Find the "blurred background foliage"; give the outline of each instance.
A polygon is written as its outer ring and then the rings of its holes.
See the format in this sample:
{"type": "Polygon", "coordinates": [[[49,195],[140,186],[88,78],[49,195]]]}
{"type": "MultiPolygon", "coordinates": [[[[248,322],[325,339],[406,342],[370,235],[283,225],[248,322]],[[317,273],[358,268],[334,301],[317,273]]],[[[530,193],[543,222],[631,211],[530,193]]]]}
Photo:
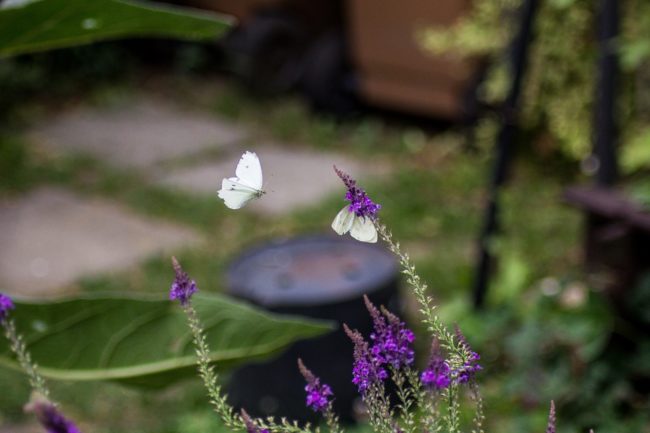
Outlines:
{"type": "MultiPolygon", "coordinates": [[[[522,101],[522,126],[535,134],[532,145],[543,151],[557,150],[572,159],[583,160],[590,154],[593,113],[592,108],[596,85],[596,62],[598,54],[596,42],[596,10],[598,3],[587,0],[550,0],[541,2],[535,21],[534,37],[531,47],[529,67],[525,80],[522,101]]],[[[622,73],[618,81],[617,107],[621,148],[621,163],[623,171],[629,173],[650,165],[650,41],[650,3],[643,0],[622,0],[620,4],[622,17],[621,32],[615,48],[620,54],[622,73]]],[[[428,28],[418,34],[423,46],[435,53],[448,53],[454,55],[474,55],[487,58],[490,65],[480,93],[482,100],[488,103],[498,103],[504,99],[509,81],[505,48],[518,24],[516,12],[523,0],[475,0],[472,12],[449,29],[428,28]]]]}

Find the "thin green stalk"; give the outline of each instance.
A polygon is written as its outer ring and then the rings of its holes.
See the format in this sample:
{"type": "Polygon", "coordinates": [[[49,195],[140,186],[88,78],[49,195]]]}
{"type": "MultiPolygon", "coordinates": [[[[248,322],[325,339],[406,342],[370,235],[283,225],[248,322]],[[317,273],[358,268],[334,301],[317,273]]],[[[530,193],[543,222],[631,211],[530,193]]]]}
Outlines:
{"type": "Polygon", "coordinates": [[[415,398],[413,389],[411,386],[407,386],[407,374],[391,368],[391,373],[392,379],[397,388],[397,394],[401,404],[398,405],[403,423],[403,429],[405,433],[415,433],[416,426],[413,409],[415,398]]]}
{"type": "Polygon", "coordinates": [[[333,411],[331,401],[330,403],[325,411],[324,416],[327,425],[330,433],[344,433],[344,430],[340,426],[339,419],[333,411]]]}
{"type": "Polygon", "coordinates": [[[189,301],[182,306],[187,316],[189,326],[193,336],[197,358],[197,365],[200,377],[201,377],[207,390],[210,401],[214,409],[228,428],[239,430],[245,429],[245,425],[240,416],[235,413],[233,408],[226,402],[226,395],[221,393],[221,387],[217,381],[218,377],[214,369],[210,364],[210,353],[201,324],[196,311],[189,301]]]}
{"type": "MultiPolygon", "coordinates": [[[[193,340],[197,356],[197,365],[200,377],[201,377],[207,390],[209,398],[215,412],[219,415],[226,427],[232,430],[245,430],[246,426],[244,421],[227,402],[227,396],[221,392],[221,387],[217,382],[218,376],[211,364],[210,353],[198,315],[192,304],[188,301],[182,306],[188,318],[188,323],[193,336],[193,340]]],[[[255,425],[260,429],[266,429],[273,433],[312,433],[308,424],[303,427],[299,426],[296,421],[290,421],[282,417],[278,423],[272,417],[265,419],[253,419],[255,425]]]]}
{"type": "Polygon", "coordinates": [[[459,401],[458,400],[458,384],[452,383],[446,390],[445,394],[447,398],[448,406],[447,416],[445,418],[447,422],[447,428],[449,433],[459,433],[460,431],[459,401]]]}
{"type": "Polygon", "coordinates": [[[428,287],[426,283],[422,281],[410,259],[409,255],[401,250],[399,242],[394,242],[392,234],[388,228],[378,220],[374,220],[374,224],[381,238],[387,243],[389,248],[397,257],[402,268],[402,273],[406,275],[408,283],[412,288],[416,298],[420,306],[420,311],[424,317],[423,322],[433,337],[438,338],[442,345],[453,355],[449,361],[453,369],[463,364],[464,360],[469,358],[469,354],[464,346],[458,343],[454,336],[441,322],[439,318],[434,312],[436,307],[431,296],[427,295],[428,287]]]}
{"type": "Polygon", "coordinates": [[[16,355],[18,361],[23,370],[27,373],[31,388],[42,397],[49,400],[49,390],[43,377],[38,372],[38,368],[36,364],[32,362],[31,356],[27,349],[22,336],[17,333],[16,327],[14,321],[8,317],[0,318],[0,323],[4,329],[4,333],[10,344],[10,348],[16,355]]]}
{"type": "Polygon", "coordinates": [[[470,388],[472,392],[472,397],[476,404],[476,408],[475,413],[473,420],[474,426],[472,433],[484,433],[483,424],[485,417],[483,407],[483,401],[482,396],[480,392],[478,385],[473,379],[470,384],[470,388]]]}
{"type": "Polygon", "coordinates": [[[368,410],[369,421],[373,429],[376,433],[393,433],[393,427],[392,422],[393,416],[388,399],[386,395],[384,386],[382,382],[372,383],[363,396],[363,400],[368,410]]]}
{"type": "Polygon", "coordinates": [[[442,426],[439,420],[439,415],[437,394],[434,395],[433,391],[429,392],[423,391],[427,394],[423,396],[421,405],[423,414],[420,425],[421,425],[421,431],[428,433],[436,433],[442,430],[442,426]]]}

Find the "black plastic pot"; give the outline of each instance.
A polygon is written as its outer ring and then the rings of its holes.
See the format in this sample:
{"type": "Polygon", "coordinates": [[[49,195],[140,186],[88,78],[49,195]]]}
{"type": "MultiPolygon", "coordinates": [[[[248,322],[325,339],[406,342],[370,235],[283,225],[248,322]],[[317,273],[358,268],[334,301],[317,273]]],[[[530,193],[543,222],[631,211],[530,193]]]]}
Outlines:
{"type": "Polygon", "coordinates": [[[227,284],[231,294],[274,312],[299,315],[335,321],[338,325],[336,330],[322,337],[298,342],[277,358],[260,364],[248,365],[234,372],[228,390],[231,402],[236,407],[243,407],[254,416],[283,416],[304,421],[316,419],[313,413],[305,407],[304,380],[297,370],[297,358],[302,358],[307,367],[325,383],[330,385],[335,395],[335,409],[344,420],[354,420],[354,405],[358,395],[351,379],[353,345],[340,326],[343,322],[367,335],[373,325],[361,298],[366,293],[375,304],[384,305],[395,312],[399,310],[397,292],[398,270],[392,255],[380,246],[358,242],[349,238],[329,236],[311,236],[273,242],[247,252],[233,262],[227,273],[227,284]]]}

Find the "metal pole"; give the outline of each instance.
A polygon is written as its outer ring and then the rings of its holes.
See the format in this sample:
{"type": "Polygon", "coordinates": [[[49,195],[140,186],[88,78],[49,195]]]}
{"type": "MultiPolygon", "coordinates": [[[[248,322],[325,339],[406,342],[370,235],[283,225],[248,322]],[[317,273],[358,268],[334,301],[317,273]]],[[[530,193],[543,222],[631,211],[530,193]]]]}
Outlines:
{"type": "Polygon", "coordinates": [[[479,241],[479,261],[474,286],[474,304],[476,308],[480,308],[484,305],[488,282],[493,260],[488,245],[490,239],[499,229],[499,208],[498,197],[501,186],[505,183],[511,164],[515,138],[517,130],[517,114],[522,83],[527,63],[529,47],[532,37],[533,22],[539,4],[539,0],[525,0],[520,11],[520,27],[511,44],[509,56],[510,60],[510,71],[512,79],[510,90],[502,106],[501,117],[501,126],[498,136],[496,154],[493,166],[488,203],[484,217],[484,224],[479,241]]]}
{"type": "Polygon", "coordinates": [[[599,52],[597,78],[595,93],[595,99],[593,136],[593,153],[598,162],[598,168],[596,174],[596,183],[601,186],[612,186],[618,178],[618,166],[616,148],[617,137],[616,116],[616,88],[618,73],[618,59],[614,43],[619,31],[619,21],[620,23],[618,0],[600,0],[597,32],[598,36],[599,52]]]}

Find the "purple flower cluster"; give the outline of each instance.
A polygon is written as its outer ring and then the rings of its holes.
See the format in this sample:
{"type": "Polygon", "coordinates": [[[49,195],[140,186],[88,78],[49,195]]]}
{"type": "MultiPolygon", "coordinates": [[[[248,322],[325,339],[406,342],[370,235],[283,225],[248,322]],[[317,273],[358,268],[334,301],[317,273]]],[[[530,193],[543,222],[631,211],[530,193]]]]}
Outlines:
{"type": "Polygon", "coordinates": [[[422,373],[420,377],[423,385],[431,389],[438,390],[446,388],[452,383],[461,384],[469,382],[482,367],[478,363],[480,357],[477,352],[472,351],[464,336],[456,326],[456,333],[459,343],[466,351],[469,355],[461,367],[455,369],[451,369],[448,362],[443,357],[438,339],[433,339],[430,359],[427,367],[422,373]]]}
{"type": "Polygon", "coordinates": [[[460,383],[466,383],[470,381],[478,371],[482,370],[482,366],[478,364],[480,357],[476,352],[471,351],[469,359],[456,371],[456,380],[460,383]]]}
{"type": "Polygon", "coordinates": [[[197,291],[197,287],[195,281],[190,279],[187,273],[184,272],[176,258],[173,256],[172,261],[175,272],[175,278],[170,289],[170,300],[179,300],[182,305],[186,305],[189,301],[192,295],[197,291]]]}
{"type": "Polygon", "coordinates": [[[440,390],[448,387],[451,382],[451,374],[449,366],[443,357],[440,348],[439,340],[433,339],[430,360],[427,367],[421,374],[421,380],[424,386],[431,389],[440,390]]]}
{"type": "Polygon", "coordinates": [[[80,433],[80,431],[73,422],[65,418],[59,411],[54,404],[42,398],[38,398],[27,405],[26,409],[34,413],[41,424],[45,428],[47,433],[80,433]]]}
{"type": "Polygon", "coordinates": [[[547,427],[546,433],[556,433],[556,413],[555,408],[554,401],[551,401],[547,427]]]}
{"type": "Polygon", "coordinates": [[[414,351],[411,346],[415,338],[414,334],[397,316],[382,307],[383,317],[380,312],[369,300],[367,296],[364,296],[364,301],[373,321],[374,332],[370,334],[370,338],[373,342],[370,352],[379,365],[389,364],[396,370],[403,367],[412,365],[414,360],[414,351]]]}
{"type": "Polygon", "coordinates": [[[0,294],[0,320],[4,319],[7,315],[10,310],[14,309],[14,305],[10,297],[1,293],[0,294]]]}
{"type": "Polygon", "coordinates": [[[307,382],[304,390],[307,392],[306,405],[317,412],[325,413],[329,408],[331,404],[331,397],[333,397],[333,393],[329,385],[320,383],[320,381],[310,370],[306,368],[301,359],[298,359],[299,370],[307,382]]]}
{"type": "Polygon", "coordinates": [[[357,187],[356,182],[351,176],[345,173],[334,166],[334,170],[344,183],[347,189],[345,199],[350,202],[349,209],[350,212],[354,212],[359,217],[367,217],[375,220],[377,213],[382,206],[374,203],[362,188],[357,187]]]}
{"type": "Polygon", "coordinates": [[[242,420],[243,420],[246,427],[247,433],[269,433],[271,432],[267,429],[260,429],[249,415],[244,409],[241,409],[241,414],[242,420]]]}
{"type": "Polygon", "coordinates": [[[388,378],[388,373],[385,366],[391,366],[395,371],[412,365],[414,361],[414,352],[412,345],[415,338],[414,334],[398,317],[382,307],[381,313],[369,300],[365,295],[364,301],[373,321],[373,332],[369,335],[372,342],[371,347],[357,330],[353,331],[344,325],[345,331],[355,345],[354,352],[353,383],[357,385],[359,392],[364,392],[374,383],[382,381],[388,378]]]}
{"type": "Polygon", "coordinates": [[[357,387],[359,392],[364,393],[374,384],[385,380],[388,376],[386,371],[381,365],[375,357],[371,355],[368,344],[357,330],[352,330],[344,324],[344,329],[346,333],[354,343],[354,349],[353,382],[357,387]]]}
{"type": "Polygon", "coordinates": [[[480,355],[472,350],[463,334],[458,326],[456,326],[456,336],[461,346],[463,346],[469,355],[468,359],[464,363],[455,373],[456,379],[458,383],[466,383],[470,381],[478,371],[482,370],[482,367],[477,363],[480,359],[480,355]]]}

